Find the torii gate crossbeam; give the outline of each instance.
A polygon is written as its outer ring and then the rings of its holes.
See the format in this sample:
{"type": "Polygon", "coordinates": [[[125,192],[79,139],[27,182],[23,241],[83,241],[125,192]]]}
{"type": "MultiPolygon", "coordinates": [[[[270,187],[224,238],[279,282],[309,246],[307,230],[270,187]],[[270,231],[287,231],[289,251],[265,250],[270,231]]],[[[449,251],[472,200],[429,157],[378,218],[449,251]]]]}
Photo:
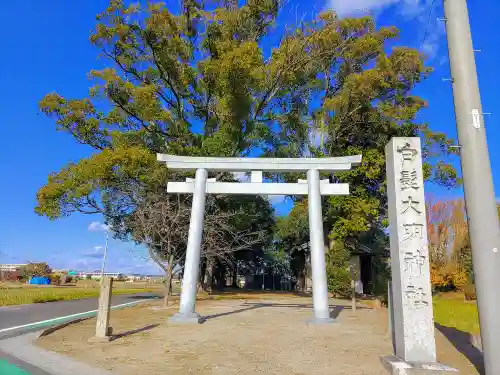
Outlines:
{"type": "Polygon", "coordinates": [[[332,184],[327,180],[320,181],[319,171],[345,171],[361,163],[362,155],[327,158],[237,158],[215,157],[193,157],[157,154],[158,161],[165,162],[169,170],[196,170],[195,179],[189,179],[185,182],[168,182],[166,190],[170,193],[193,193],[193,198],[185,263],[180,302],[180,311],[169,319],[174,322],[187,323],[201,323],[204,319],[195,311],[197,280],[198,280],[206,194],[283,195],[308,195],[308,204],[310,239],[313,292],[313,314],[312,323],[327,323],[335,321],[330,317],[328,298],[321,199],[321,195],[349,195],[349,184],[332,184]],[[262,171],[283,172],[292,172],[307,171],[307,180],[300,180],[296,183],[263,183],[262,178],[262,171]],[[208,179],[208,170],[219,172],[223,171],[234,172],[251,171],[251,183],[217,182],[213,179],[208,179]]]}

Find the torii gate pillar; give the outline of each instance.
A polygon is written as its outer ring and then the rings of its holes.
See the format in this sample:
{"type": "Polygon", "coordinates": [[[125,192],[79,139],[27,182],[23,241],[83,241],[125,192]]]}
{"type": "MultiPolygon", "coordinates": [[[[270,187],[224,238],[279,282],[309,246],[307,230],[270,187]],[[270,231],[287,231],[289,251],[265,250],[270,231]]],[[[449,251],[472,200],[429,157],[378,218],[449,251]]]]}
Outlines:
{"type": "Polygon", "coordinates": [[[311,258],[312,278],[313,304],[314,314],[311,322],[315,323],[334,322],[330,315],[328,296],[325,254],[323,225],[320,186],[319,171],[311,169],[307,172],[308,190],[308,206],[311,258]]]}
{"type": "Polygon", "coordinates": [[[336,321],[330,317],[328,296],[321,199],[321,195],[349,195],[349,184],[331,184],[328,180],[320,181],[320,170],[335,171],[344,171],[361,162],[361,155],[355,156],[331,158],[283,159],[247,158],[186,157],[158,154],[158,160],[165,162],[170,170],[196,170],[195,180],[189,179],[185,182],[168,182],[167,191],[171,193],[193,193],[193,199],[185,264],[183,278],[179,312],[168,320],[179,323],[200,323],[204,320],[195,310],[196,297],[199,269],[206,193],[213,194],[278,195],[308,195],[308,202],[311,260],[312,269],[313,317],[308,322],[316,324],[332,323],[336,321]],[[307,171],[307,181],[300,180],[296,183],[262,183],[262,171],[288,172],[307,171]],[[208,170],[230,172],[252,171],[252,183],[219,182],[208,178],[208,170]]]}

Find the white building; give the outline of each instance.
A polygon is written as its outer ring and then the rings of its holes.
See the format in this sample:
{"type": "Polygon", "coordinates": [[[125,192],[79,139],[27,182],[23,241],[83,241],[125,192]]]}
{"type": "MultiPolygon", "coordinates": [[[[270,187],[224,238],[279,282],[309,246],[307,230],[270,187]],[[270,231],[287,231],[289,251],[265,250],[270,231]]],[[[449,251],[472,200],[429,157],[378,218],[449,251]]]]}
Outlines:
{"type": "Polygon", "coordinates": [[[0,271],[9,272],[14,272],[19,271],[23,268],[27,266],[27,264],[0,264],[0,271]]]}
{"type": "MultiPolygon", "coordinates": [[[[82,272],[78,272],[77,277],[85,279],[89,277],[89,274],[92,279],[100,279],[101,277],[101,271],[80,271],[82,272]]],[[[117,278],[123,274],[116,272],[104,272],[103,275],[108,277],[117,278]]]]}

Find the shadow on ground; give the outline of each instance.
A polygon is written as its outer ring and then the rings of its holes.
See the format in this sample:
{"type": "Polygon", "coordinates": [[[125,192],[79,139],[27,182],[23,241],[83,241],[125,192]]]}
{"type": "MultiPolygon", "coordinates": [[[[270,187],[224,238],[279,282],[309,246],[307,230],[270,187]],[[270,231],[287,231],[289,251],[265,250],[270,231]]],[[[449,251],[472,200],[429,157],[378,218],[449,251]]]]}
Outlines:
{"type": "Polygon", "coordinates": [[[212,296],[220,295],[222,296],[226,295],[247,294],[245,295],[260,294],[266,294],[281,295],[290,296],[309,297],[313,294],[309,292],[293,291],[285,291],[266,289],[265,290],[259,289],[230,288],[226,288],[219,290],[215,288],[208,292],[212,296]]]}
{"type": "Polygon", "coordinates": [[[469,360],[474,366],[480,374],[484,374],[484,368],[483,355],[481,351],[470,343],[470,337],[469,333],[464,332],[456,329],[457,328],[448,327],[435,323],[436,328],[451,342],[453,346],[469,360]]]}
{"type": "Polygon", "coordinates": [[[152,324],[144,327],[132,330],[127,331],[122,333],[112,335],[111,340],[112,341],[128,336],[138,333],[142,332],[155,328],[159,326],[159,324],[152,324]]]}
{"type": "Polygon", "coordinates": [[[152,294],[150,295],[142,295],[136,296],[132,295],[126,297],[129,299],[140,300],[153,299],[157,299],[163,297],[160,295],[152,294]]]}
{"type": "MultiPolygon", "coordinates": [[[[243,312],[265,307],[282,307],[298,309],[308,309],[312,310],[313,306],[312,304],[294,304],[282,303],[284,304],[276,303],[245,303],[242,308],[235,310],[217,314],[209,315],[203,317],[204,321],[225,316],[236,314],[243,312]]],[[[350,306],[336,305],[330,305],[330,318],[336,319],[344,309],[350,310],[352,308],[350,306]]],[[[367,307],[358,306],[357,309],[371,309],[367,307]]]]}

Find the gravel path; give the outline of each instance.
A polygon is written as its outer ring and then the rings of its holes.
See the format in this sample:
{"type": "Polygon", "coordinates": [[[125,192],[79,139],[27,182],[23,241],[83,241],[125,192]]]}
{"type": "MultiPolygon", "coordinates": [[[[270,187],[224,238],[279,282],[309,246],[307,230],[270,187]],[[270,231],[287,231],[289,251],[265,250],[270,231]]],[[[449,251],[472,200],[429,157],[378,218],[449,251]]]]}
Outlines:
{"type": "MultiPolygon", "coordinates": [[[[182,374],[247,375],[258,373],[290,375],[344,375],[387,375],[380,362],[380,356],[392,354],[392,348],[387,331],[387,313],[385,309],[358,308],[356,314],[352,312],[347,301],[331,300],[332,305],[339,314],[337,324],[319,326],[307,325],[306,320],[312,316],[311,299],[302,297],[290,298],[277,297],[272,300],[239,300],[203,301],[198,304],[197,310],[208,318],[205,324],[193,326],[171,325],[166,319],[177,310],[154,310],[144,305],[112,313],[111,322],[115,333],[124,335],[107,344],[89,344],[87,340],[94,332],[95,320],[88,320],[63,329],[37,341],[40,346],[122,375],[149,374],[161,374],[178,375],[182,374]]],[[[459,368],[462,374],[476,374],[475,369],[441,334],[437,333],[437,339],[439,359],[448,365],[459,368]]]]}

